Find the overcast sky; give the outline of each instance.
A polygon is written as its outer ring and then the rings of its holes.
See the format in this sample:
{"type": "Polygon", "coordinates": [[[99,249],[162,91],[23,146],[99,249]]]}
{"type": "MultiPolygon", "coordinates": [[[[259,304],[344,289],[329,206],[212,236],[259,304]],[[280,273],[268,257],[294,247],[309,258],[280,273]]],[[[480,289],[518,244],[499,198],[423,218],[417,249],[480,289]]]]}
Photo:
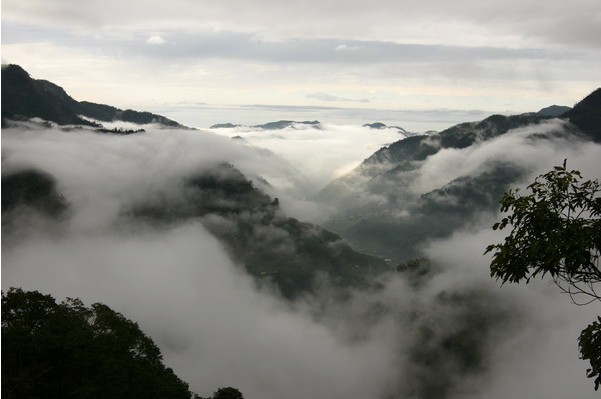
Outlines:
{"type": "Polygon", "coordinates": [[[546,0],[494,1],[458,0],[451,2],[420,0],[309,0],[298,2],[271,0],[128,0],[3,0],[2,5],[2,62],[20,64],[35,78],[48,79],[64,87],[74,98],[138,109],[158,110],[187,124],[199,126],[220,122],[257,122],[286,117],[315,117],[329,122],[386,120],[402,125],[409,112],[436,111],[442,124],[458,121],[458,111],[477,113],[532,111],[551,104],[571,105],[601,85],[601,7],[598,0],[573,0],[569,2],[550,2],[546,0]]]}

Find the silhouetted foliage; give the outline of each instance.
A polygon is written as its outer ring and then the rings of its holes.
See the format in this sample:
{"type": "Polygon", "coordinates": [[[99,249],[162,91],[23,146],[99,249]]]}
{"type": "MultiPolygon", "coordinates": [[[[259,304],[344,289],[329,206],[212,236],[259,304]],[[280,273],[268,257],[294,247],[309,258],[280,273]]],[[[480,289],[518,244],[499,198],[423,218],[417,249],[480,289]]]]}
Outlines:
{"type": "MultiPolygon", "coordinates": [[[[574,170],[568,171],[565,160],[562,166],[557,166],[551,171],[538,177],[528,187],[530,194],[520,195],[519,189],[506,192],[500,202],[502,211],[509,214],[493,226],[494,230],[511,227],[510,233],[501,244],[488,245],[486,252],[493,252],[491,267],[491,276],[502,282],[519,283],[540,276],[550,275],[555,284],[564,292],[568,293],[575,304],[587,304],[601,299],[596,289],[601,279],[599,260],[601,253],[601,186],[597,180],[583,180],[579,171],[574,170]]],[[[601,340],[599,336],[599,323],[595,322],[582,332],[579,341],[581,358],[590,360],[591,367],[586,375],[595,379],[595,390],[601,382],[601,340]]]]}
{"type": "Polygon", "coordinates": [[[220,388],[214,392],[213,396],[209,398],[203,398],[198,395],[194,395],[194,399],[244,399],[242,393],[237,389],[230,387],[220,388]]]}
{"type": "Polygon", "coordinates": [[[102,133],[106,133],[120,135],[127,135],[137,133],[142,133],[146,131],[143,129],[133,129],[115,128],[111,129],[99,128],[100,129],[95,129],[96,132],[102,133]]]}
{"type": "Polygon", "coordinates": [[[574,302],[581,302],[578,298],[584,295],[593,300],[601,299],[594,288],[601,280],[599,261],[601,246],[601,200],[598,195],[601,189],[598,181],[583,181],[580,172],[573,170],[568,172],[565,161],[563,166],[557,166],[550,172],[538,177],[528,188],[532,194],[521,196],[518,189],[507,192],[501,199],[501,211],[510,213],[492,228],[496,230],[511,226],[512,230],[503,243],[488,246],[486,252],[494,251],[491,266],[491,276],[503,282],[519,283],[524,280],[527,282],[532,278],[549,274],[557,285],[564,291],[570,294],[574,302]]]}
{"type": "Polygon", "coordinates": [[[234,388],[228,387],[224,388],[221,388],[216,391],[213,396],[213,399],[243,399],[243,397],[242,393],[238,390],[234,388]]]}
{"type": "Polygon", "coordinates": [[[596,321],[590,324],[581,334],[578,341],[581,355],[581,358],[590,362],[591,368],[587,370],[587,377],[594,378],[595,390],[597,390],[601,384],[601,319],[599,316],[596,321]]]}
{"type": "Polygon", "coordinates": [[[159,348],[139,329],[138,325],[103,304],[97,303],[88,308],[78,299],[69,299],[58,304],[52,296],[33,291],[28,292],[17,288],[12,288],[2,295],[2,398],[185,398],[192,397],[187,385],[176,376],[171,369],[164,366],[159,348]]]}

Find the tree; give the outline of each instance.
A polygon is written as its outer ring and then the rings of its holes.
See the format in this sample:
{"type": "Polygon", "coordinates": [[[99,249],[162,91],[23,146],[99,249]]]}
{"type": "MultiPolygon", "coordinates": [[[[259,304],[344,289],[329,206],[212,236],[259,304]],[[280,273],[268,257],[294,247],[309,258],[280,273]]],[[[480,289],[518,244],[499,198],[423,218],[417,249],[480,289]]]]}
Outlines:
{"type": "Polygon", "coordinates": [[[194,395],[194,399],[244,399],[242,394],[238,389],[230,387],[223,387],[214,392],[212,398],[203,398],[198,395],[194,395]]]}
{"type": "Polygon", "coordinates": [[[70,298],[58,304],[50,295],[44,295],[36,291],[28,292],[12,287],[7,293],[2,293],[2,397],[13,398],[174,398],[188,399],[192,396],[187,384],[179,379],[170,368],[164,366],[159,348],[139,329],[138,325],[105,305],[97,303],[88,308],[79,300],[70,298]]]}
{"type": "MultiPolygon", "coordinates": [[[[601,187],[597,180],[583,180],[580,172],[575,170],[568,171],[565,160],[562,166],[557,166],[551,171],[538,177],[528,187],[529,193],[521,195],[519,188],[505,193],[500,201],[501,211],[508,214],[492,226],[494,230],[502,230],[510,225],[511,231],[502,243],[489,245],[485,251],[493,253],[490,269],[492,277],[504,283],[517,283],[548,275],[563,292],[568,293],[575,304],[584,305],[601,299],[597,289],[601,279],[599,264],[601,253],[601,187]]],[[[590,361],[591,367],[587,372],[587,376],[594,379],[596,391],[601,383],[601,318],[587,327],[581,334],[579,340],[580,358],[590,361]]]]}
{"type": "Polygon", "coordinates": [[[243,399],[243,397],[242,393],[238,390],[234,388],[228,387],[224,388],[221,388],[214,392],[213,399],[243,399]]]}

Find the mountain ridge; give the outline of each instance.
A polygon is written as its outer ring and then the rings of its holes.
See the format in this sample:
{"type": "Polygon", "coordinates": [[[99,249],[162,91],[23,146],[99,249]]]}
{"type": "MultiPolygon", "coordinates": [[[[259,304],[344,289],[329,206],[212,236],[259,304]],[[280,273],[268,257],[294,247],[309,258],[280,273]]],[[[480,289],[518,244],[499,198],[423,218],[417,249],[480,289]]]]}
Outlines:
{"type": "Polygon", "coordinates": [[[112,106],[84,101],[80,102],[69,96],[65,89],[49,81],[41,79],[34,79],[20,66],[14,64],[2,65],[2,126],[6,126],[6,120],[19,120],[37,118],[63,125],[80,125],[101,128],[101,124],[84,118],[88,118],[102,122],[112,122],[119,121],[140,124],[155,123],[165,127],[176,128],[189,128],[166,117],[148,112],[140,112],[129,109],[123,110],[112,106]]]}
{"type": "Polygon", "coordinates": [[[549,140],[582,141],[600,142],[601,138],[601,89],[597,89],[560,117],[561,123],[553,122],[556,117],[535,112],[509,116],[492,115],[479,122],[467,122],[456,125],[436,134],[408,137],[381,148],[366,159],[350,173],[326,185],[316,196],[316,200],[336,210],[324,226],[346,238],[356,248],[367,253],[403,260],[420,255],[418,246],[429,239],[446,237],[454,230],[463,226],[483,212],[497,211],[499,199],[504,192],[527,175],[527,171],[512,163],[494,164],[495,159],[485,161],[482,169],[473,170],[436,187],[431,187],[420,195],[412,189],[426,160],[443,150],[460,150],[483,145],[508,133],[521,131],[531,143],[549,140]],[[533,128],[520,131],[529,126],[533,128]]]}

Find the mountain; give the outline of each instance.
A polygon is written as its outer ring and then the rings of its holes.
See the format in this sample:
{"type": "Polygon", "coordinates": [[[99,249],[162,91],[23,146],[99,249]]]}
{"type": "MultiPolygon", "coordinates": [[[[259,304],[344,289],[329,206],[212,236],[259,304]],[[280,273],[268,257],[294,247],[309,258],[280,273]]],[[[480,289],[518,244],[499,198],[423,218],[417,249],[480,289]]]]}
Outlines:
{"type": "Polygon", "coordinates": [[[31,79],[28,73],[17,65],[2,66],[2,115],[3,125],[5,118],[12,119],[32,118],[36,117],[55,122],[61,125],[72,124],[91,125],[91,123],[79,117],[73,107],[76,102],[72,99],[59,87],[54,85],[49,82],[31,79]]]}
{"type": "MultiPolygon", "coordinates": [[[[537,123],[549,117],[528,113],[514,116],[493,115],[479,122],[468,122],[457,125],[436,134],[411,136],[395,142],[377,151],[369,157],[356,169],[348,175],[329,184],[316,196],[320,200],[329,202],[334,200],[340,204],[348,203],[344,192],[349,188],[355,186],[359,180],[372,180],[365,183],[377,192],[376,186],[382,185],[382,180],[399,179],[399,172],[408,173],[417,169],[425,159],[443,149],[459,149],[466,148],[475,144],[504,134],[510,130],[525,125],[537,123]]],[[[348,194],[354,196],[351,189],[348,194]]],[[[400,183],[403,187],[402,181],[396,181],[400,183]]]]}
{"type": "MultiPolygon", "coordinates": [[[[287,128],[293,128],[293,129],[305,127],[311,127],[317,129],[321,129],[321,125],[319,121],[301,121],[282,120],[278,121],[270,122],[264,124],[247,126],[254,129],[267,130],[279,130],[287,128]]],[[[222,123],[213,125],[209,128],[216,129],[229,128],[244,127],[244,125],[228,123],[222,123]]]]}
{"type": "Polygon", "coordinates": [[[399,126],[387,126],[386,124],[379,122],[374,122],[376,123],[372,123],[364,124],[363,127],[367,127],[371,129],[379,130],[388,129],[396,129],[399,133],[406,134],[408,133],[405,129],[399,126]]]}
{"type": "Polygon", "coordinates": [[[217,124],[210,126],[210,129],[217,129],[230,128],[234,128],[242,126],[243,125],[228,123],[220,123],[222,124],[217,124]]]}
{"type": "Polygon", "coordinates": [[[593,92],[578,103],[569,111],[562,115],[562,118],[567,118],[570,122],[578,127],[583,133],[596,142],[601,142],[601,88],[598,88],[593,92]]]}
{"type": "MultiPolygon", "coordinates": [[[[271,198],[260,190],[238,170],[230,164],[219,164],[195,175],[181,179],[181,196],[165,195],[158,200],[149,200],[124,207],[122,214],[124,219],[130,222],[141,222],[159,228],[191,220],[199,220],[226,248],[235,261],[245,267],[247,272],[260,282],[275,286],[284,297],[292,299],[314,292],[325,281],[342,290],[350,288],[366,288],[374,286],[373,279],[391,268],[384,260],[355,251],[339,236],[314,224],[305,223],[283,214],[279,207],[279,199],[271,198]]],[[[70,205],[59,190],[56,179],[44,171],[30,169],[4,174],[2,178],[2,228],[7,237],[17,233],[26,215],[39,215],[59,222],[70,216],[70,205]]]]}
{"type": "Polygon", "coordinates": [[[283,296],[292,299],[316,290],[321,280],[326,279],[339,288],[365,288],[372,285],[372,279],[379,274],[391,269],[382,259],[356,252],[339,236],[314,224],[305,223],[283,214],[279,207],[279,199],[271,198],[260,190],[231,164],[219,164],[194,176],[189,176],[184,182],[184,196],[170,201],[164,200],[159,203],[143,203],[126,212],[129,216],[152,223],[171,223],[193,218],[200,218],[201,223],[226,246],[237,261],[244,265],[247,271],[256,278],[274,283],[283,296]]]}
{"type": "Polygon", "coordinates": [[[287,120],[282,120],[275,122],[271,122],[261,125],[257,125],[253,126],[253,127],[265,130],[278,130],[283,129],[289,127],[296,128],[298,125],[303,126],[313,127],[319,129],[320,127],[320,122],[315,120],[316,121],[305,121],[299,122],[287,120]]]}
{"type": "Polygon", "coordinates": [[[553,106],[546,107],[538,111],[537,114],[543,116],[555,117],[559,117],[564,114],[570,110],[571,110],[571,107],[566,106],[552,105],[553,106]]]}
{"type": "MultiPolygon", "coordinates": [[[[349,210],[334,217],[324,225],[342,235],[355,247],[372,254],[400,260],[407,260],[420,257],[420,246],[429,240],[444,238],[468,224],[482,212],[497,210],[500,197],[516,181],[525,176],[526,171],[510,163],[496,163],[489,165],[483,173],[459,177],[438,188],[414,198],[400,195],[389,187],[396,181],[389,182],[388,191],[381,194],[389,196],[387,206],[374,207],[370,206],[349,210]]],[[[408,189],[409,183],[401,187],[408,189]]]]}
{"type": "Polygon", "coordinates": [[[415,188],[426,161],[443,150],[450,150],[447,154],[457,154],[452,150],[473,149],[481,147],[496,138],[521,128],[532,127],[522,131],[530,142],[544,145],[545,141],[560,139],[568,141],[587,139],[598,141],[600,136],[601,90],[597,90],[561,117],[570,119],[571,126],[539,125],[552,118],[544,113],[530,113],[509,116],[493,115],[479,122],[468,122],[457,125],[436,134],[407,137],[377,151],[369,157],[351,173],[330,183],[317,196],[317,200],[337,211],[324,225],[347,239],[354,247],[366,252],[399,260],[406,260],[420,255],[419,246],[431,239],[443,238],[469,223],[483,213],[498,210],[498,201],[506,190],[527,176],[529,170],[507,161],[503,161],[501,157],[493,158],[488,154],[481,167],[421,192],[415,188]]]}
{"type": "Polygon", "coordinates": [[[186,128],[186,127],[166,117],[146,112],[141,112],[130,110],[122,110],[111,106],[83,101],[79,102],[70,97],[63,88],[51,82],[44,80],[32,79],[28,73],[19,65],[2,65],[2,123],[4,127],[6,119],[22,119],[39,118],[62,125],[80,125],[100,127],[97,123],[86,120],[88,118],[104,122],[122,121],[138,124],[146,124],[153,123],[172,128],[186,128]]]}

